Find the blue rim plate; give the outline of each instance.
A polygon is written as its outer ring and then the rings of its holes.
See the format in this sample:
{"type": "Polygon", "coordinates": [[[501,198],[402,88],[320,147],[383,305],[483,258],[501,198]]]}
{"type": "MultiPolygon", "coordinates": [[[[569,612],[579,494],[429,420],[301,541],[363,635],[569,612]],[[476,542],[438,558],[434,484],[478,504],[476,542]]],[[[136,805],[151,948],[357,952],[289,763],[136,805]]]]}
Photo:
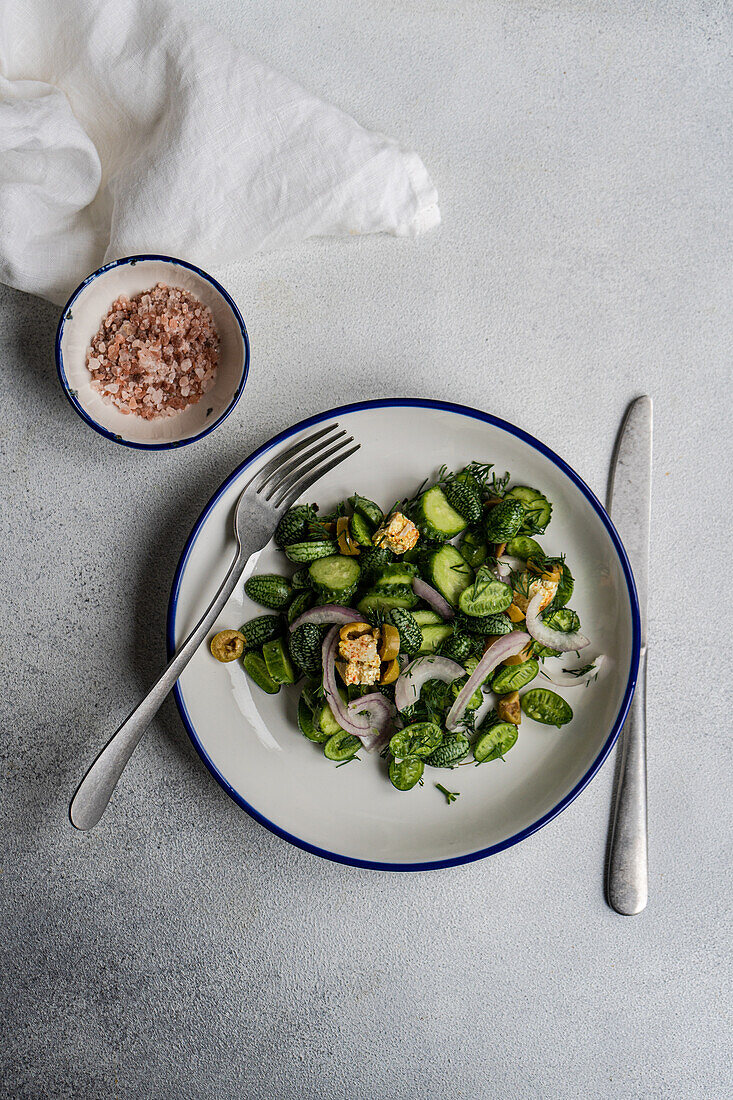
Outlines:
{"type": "Polygon", "coordinates": [[[628,672],[621,701],[609,732],[593,761],[579,780],[553,807],[530,824],[499,842],[457,856],[408,862],[388,862],[350,856],[310,842],[285,829],[259,811],[234,788],[214,762],[201,741],[185,702],[180,682],[173,691],[183,723],[194,746],[207,768],[233,800],[257,821],[275,834],[302,849],[339,863],[379,870],[400,871],[427,870],[461,865],[497,853],[518,843],[534,833],[556,817],[580,794],[603,764],[619,736],[632,698],[637,678],[640,650],[640,623],[638,602],[633,575],[625,550],[609,516],[595,495],[574,470],[550,448],[513,424],[487,413],[462,405],[428,399],[397,398],[361,402],[334,408],[305,419],[276,435],[251,454],[222,484],[205,507],[195,524],[181,555],[174,578],[167,615],[167,643],[170,656],[175,650],[176,618],[183,576],[202,527],[224,492],[245,470],[270,450],[302,431],[327,420],[337,419],[349,413],[388,408],[410,408],[436,410],[478,420],[508,433],[537,451],[561,471],[581,493],[600,519],[616,553],[628,595],[631,627],[631,649],[628,672]]]}
{"type": "Polygon", "coordinates": [[[239,402],[248,378],[250,362],[249,339],[245,323],[238,307],[226,289],[212,276],[200,268],[184,260],[160,254],[139,254],[114,260],[93,272],[82,281],[63,306],[55,338],[55,354],[57,373],[65,396],[78,415],[96,432],[112,442],[135,449],[146,450],[165,450],[188,445],[206,437],[227,418],[239,402]],[[215,289],[230,309],[240,332],[244,346],[244,360],[240,378],[226,406],[216,419],[195,435],[179,440],[163,442],[144,442],[128,440],[98,423],[87,411],[79,400],[76,392],[69,382],[64,365],[62,347],[65,326],[80,295],[98,278],[118,268],[130,265],[134,266],[143,261],[157,261],[171,264],[187,269],[202,279],[215,289]]]}

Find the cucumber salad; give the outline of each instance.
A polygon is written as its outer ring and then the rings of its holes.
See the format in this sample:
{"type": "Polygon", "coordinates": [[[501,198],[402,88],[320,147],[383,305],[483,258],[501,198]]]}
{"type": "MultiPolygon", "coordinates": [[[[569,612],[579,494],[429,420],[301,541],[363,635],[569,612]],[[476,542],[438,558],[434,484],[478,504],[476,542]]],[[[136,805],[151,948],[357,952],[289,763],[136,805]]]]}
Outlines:
{"type": "MultiPolygon", "coordinates": [[[[571,704],[546,685],[573,688],[596,679],[602,660],[567,668],[568,655],[588,647],[577,613],[568,606],[575,584],[564,555],[548,556],[537,540],[551,523],[552,505],[541,491],[496,475],[491,464],[472,462],[456,473],[442,467],[432,485],[384,510],[375,502],[356,493],[324,515],[315,504],[294,505],[280,520],[274,541],[295,568],[286,574],[252,575],[244,585],[247,597],[269,610],[235,629],[220,631],[211,641],[212,654],[220,661],[242,660],[245,672],[262,691],[275,695],[283,685],[300,685],[297,719],[300,732],[339,765],[356,760],[361,749],[384,758],[393,787],[404,792],[424,782],[425,767],[440,769],[503,760],[518,740],[522,718],[559,728],[573,720],[571,704]]],[[[458,795],[435,782],[449,805],[458,795]]]]}

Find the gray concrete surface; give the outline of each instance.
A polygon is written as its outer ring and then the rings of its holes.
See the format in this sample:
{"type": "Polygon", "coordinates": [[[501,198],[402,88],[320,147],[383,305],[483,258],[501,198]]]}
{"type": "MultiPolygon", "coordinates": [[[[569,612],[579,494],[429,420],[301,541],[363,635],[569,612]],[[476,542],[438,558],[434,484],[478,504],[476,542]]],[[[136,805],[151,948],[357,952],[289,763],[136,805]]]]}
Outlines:
{"type": "Polygon", "coordinates": [[[200,0],[194,5],[232,36],[356,115],[419,149],[440,190],[444,225],[416,243],[386,239],[310,242],[285,254],[264,255],[223,274],[249,323],[253,352],[251,380],[237,414],[207,440],[177,453],[139,454],[114,446],[84,427],[60,394],[51,355],[56,309],[0,289],[3,777],[1,1096],[13,1098],[144,1098],[323,1100],[658,1098],[714,1100],[730,1095],[730,694],[726,677],[729,627],[721,608],[730,577],[729,314],[729,22],[723,3],[672,0],[664,5],[580,0],[313,0],[200,0]],[[101,826],[87,836],[71,831],[67,800],[85,765],[164,659],[164,616],[175,562],[200,507],[232,467],[276,429],[330,404],[381,395],[429,395],[478,405],[517,422],[560,451],[601,494],[617,424],[628,401],[642,390],[654,394],[657,409],[650,676],[651,900],[643,916],[623,920],[604,905],[601,883],[613,764],[559,819],[520,846],[477,865],[421,875],[387,875],[328,864],[286,845],[240,812],[202,768],[170,702],[135,756],[101,826]]]}

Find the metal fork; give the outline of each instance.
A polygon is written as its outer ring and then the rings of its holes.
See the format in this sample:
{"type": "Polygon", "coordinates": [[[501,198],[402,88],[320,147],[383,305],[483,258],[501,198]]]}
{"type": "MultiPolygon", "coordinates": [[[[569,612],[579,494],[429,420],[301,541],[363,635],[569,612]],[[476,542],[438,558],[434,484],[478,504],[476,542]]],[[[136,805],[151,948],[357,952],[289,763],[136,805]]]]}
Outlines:
{"type": "Polygon", "coordinates": [[[360,443],[345,451],[354,438],[335,423],[306,437],[271,459],[247,482],[236,504],[234,515],[234,529],[238,547],[235,558],[214,600],[178,650],[159,679],[103,748],[85,775],[72,800],[69,811],[72,824],[81,831],[93,827],[104,813],[116,785],[130,757],[153,718],[230,598],[252,554],[262,549],[270,539],[281,516],[314,483],[357,451],[360,443]]]}

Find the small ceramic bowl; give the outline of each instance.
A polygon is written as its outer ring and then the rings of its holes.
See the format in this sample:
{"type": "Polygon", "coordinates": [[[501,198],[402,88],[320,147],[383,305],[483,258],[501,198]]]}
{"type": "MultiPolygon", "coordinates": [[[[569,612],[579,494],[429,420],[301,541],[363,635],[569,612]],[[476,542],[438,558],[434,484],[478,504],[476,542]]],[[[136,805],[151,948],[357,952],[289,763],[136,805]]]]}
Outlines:
{"type": "Polygon", "coordinates": [[[88,276],[73,293],[64,307],[57,331],[55,351],[58,375],[69,402],[90,427],[112,441],[138,449],[164,449],[186,445],[204,437],[221,423],[236,406],[246,383],[249,366],[249,341],[244,321],[234,301],[222,286],[206,272],[183,260],[157,255],[139,255],[113,261],[88,276]],[[86,353],[92,339],[113,301],[121,294],[132,296],[150,288],[159,282],[185,289],[211,309],[220,341],[219,363],[214,386],[196,403],[174,416],[153,420],[145,420],[132,414],[124,414],[113,405],[105,403],[91,386],[91,376],[86,366],[86,353]]]}

